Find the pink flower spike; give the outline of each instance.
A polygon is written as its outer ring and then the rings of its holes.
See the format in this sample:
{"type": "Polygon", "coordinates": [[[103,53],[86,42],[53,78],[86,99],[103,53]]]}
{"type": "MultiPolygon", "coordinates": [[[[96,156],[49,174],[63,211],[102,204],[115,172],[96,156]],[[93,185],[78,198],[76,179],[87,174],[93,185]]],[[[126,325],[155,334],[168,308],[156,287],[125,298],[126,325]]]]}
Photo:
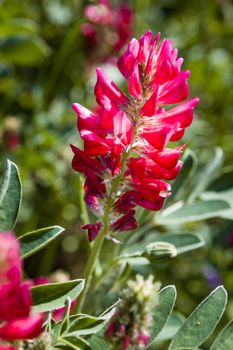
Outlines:
{"type": "MultiPolygon", "coordinates": [[[[89,233],[89,239],[93,240],[98,234],[103,218],[105,205],[109,206],[109,224],[116,231],[136,227],[136,221],[134,215],[137,205],[149,210],[157,211],[161,209],[166,198],[170,193],[170,185],[162,180],[173,180],[179,172],[182,166],[180,158],[183,147],[169,148],[169,143],[178,141],[183,137],[185,130],[192,123],[194,115],[194,109],[199,101],[196,97],[186,101],[189,93],[188,83],[189,71],[180,71],[183,59],[178,57],[178,50],[174,48],[172,40],[166,39],[157,47],[160,32],[153,39],[151,31],[147,31],[139,40],[135,39],[131,40],[126,50],[118,60],[118,68],[128,83],[129,98],[107,77],[102,69],[97,69],[97,80],[94,91],[99,108],[95,106],[94,113],[77,104],[72,106],[78,115],[78,126],[81,137],[84,141],[84,151],[73,148],[74,154],[72,165],[75,170],[84,173],[86,178],[84,186],[86,202],[91,210],[99,217],[99,222],[95,224],[84,225],[89,233]],[[171,109],[171,104],[177,104],[171,109]]],[[[123,38],[125,33],[122,26],[123,38]]]]}
{"type": "Polygon", "coordinates": [[[23,318],[19,318],[11,321],[11,322],[4,324],[0,327],[0,338],[10,341],[15,340],[23,340],[32,339],[37,337],[41,334],[42,330],[43,318],[41,314],[36,314],[38,315],[34,315],[23,318]]]}

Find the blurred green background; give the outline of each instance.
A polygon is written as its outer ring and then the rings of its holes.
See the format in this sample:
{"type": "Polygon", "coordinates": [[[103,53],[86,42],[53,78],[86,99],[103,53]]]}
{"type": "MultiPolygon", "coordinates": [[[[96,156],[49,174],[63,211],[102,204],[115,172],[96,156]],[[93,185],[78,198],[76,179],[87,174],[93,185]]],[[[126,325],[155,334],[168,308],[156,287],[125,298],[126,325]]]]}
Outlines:
{"type": "MultiPolygon", "coordinates": [[[[66,231],[61,240],[53,244],[37,256],[26,261],[26,270],[29,276],[47,275],[59,268],[66,270],[73,276],[81,276],[88,253],[86,240],[80,227],[82,220],[80,208],[82,204],[82,181],[71,168],[72,155],[69,143],[79,144],[80,140],[76,128],[76,117],[71,108],[71,102],[78,102],[91,109],[94,104],[93,87],[95,80],[95,67],[102,65],[121,86],[122,79],[113,64],[104,62],[97,47],[93,50],[80,29],[87,20],[84,15],[84,7],[92,2],[77,0],[0,0],[0,128],[1,172],[5,169],[5,158],[9,158],[19,166],[22,178],[24,193],[22,207],[16,230],[23,233],[38,228],[56,224],[66,227],[66,231]]],[[[233,199],[233,139],[232,135],[233,127],[233,59],[233,5],[231,0],[192,0],[188,2],[179,0],[133,0],[127,2],[134,14],[133,25],[134,35],[138,37],[150,28],[155,34],[160,30],[162,38],[173,38],[175,47],[179,48],[179,56],[184,58],[184,67],[191,70],[190,86],[191,96],[199,96],[200,100],[195,121],[185,136],[185,141],[190,149],[195,153],[199,164],[191,182],[185,183],[185,199],[192,197],[193,188],[200,187],[195,198],[199,198],[203,191],[227,192],[226,199],[232,203],[233,199]],[[224,155],[213,153],[216,146],[223,148],[224,155]],[[206,172],[206,166],[211,164],[213,169],[206,172]],[[210,163],[216,159],[217,166],[210,163]]],[[[216,284],[223,283],[231,295],[233,287],[233,223],[231,214],[201,220],[189,220],[176,226],[155,225],[150,221],[150,232],[153,228],[157,234],[169,232],[195,232],[201,234],[207,242],[207,247],[191,254],[186,254],[169,263],[155,268],[148,267],[132,266],[132,270],[147,274],[152,269],[156,276],[164,285],[175,283],[178,289],[178,298],[177,309],[187,315],[197,304],[216,284]]],[[[228,305],[228,317],[233,319],[233,298],[228,305]]],[[[113,1],[113,6],[118,6],[120,1],[113,1]]],[[[139,234],[138,244],[144,239],[139,234]]],[[[107,250],[113,243],[107,243],[107,250]]],[[[105,40],[103,31],[101,40],[105,40]]]]}

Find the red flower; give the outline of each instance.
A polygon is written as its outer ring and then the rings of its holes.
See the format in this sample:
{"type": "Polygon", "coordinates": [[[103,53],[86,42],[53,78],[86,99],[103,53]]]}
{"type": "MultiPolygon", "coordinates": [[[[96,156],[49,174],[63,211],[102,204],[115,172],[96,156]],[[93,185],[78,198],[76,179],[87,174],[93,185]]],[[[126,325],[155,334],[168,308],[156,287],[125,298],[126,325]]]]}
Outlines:
{"type": "MultiPolygon", "coordinates": [[[[103,208],[110,195],[113,199],[111,203],[111,229],[120,231],[134,229],[137,224],[134,218],[134,209],[137,205],[150,210],[160,210],[166,198],[170,193],[170,185],[163,180],[173,180],[180,171],[182,164],[179,159],[184,145],[174,148],[168,148],[169,143],[180,140],[186,128],[192,123],[194,110],[199,100],[195,98],[186,100],[189,94],[188,83],[189,71],[181,71],[182,59],[178,57],[178,50],[174,49],[172,41],[165,39],[158,47],[159,33],[153,38],[150,30],[138,40],[132,39],[125,51],[118,61],[118,68],[128,83],[129,97],[124,93],[107,77],[102,69],[97,69],[97,80],[94,92],[99,106],[94,113],[75,103],[73,107],[78,116],[78,127],[80,135],[84,142],[84,151],[79,150],[73,146],[74,156],[72,165],[74,170],[84,173],[86,177],[85,188],[87,204],[98,215],[103,215],[103,208]],[[111,193],[111,183],[116,176],[121,177],[116,193],[111,193]],[[119,213],[125,214],[119,218],[119,213]],[[176,105],[171,108],[172,103],[176,105]]],[[[100,228],[101,219],[98,224],[85,225],[84,228],[88,229],[90,240],[94,239],[100,228]]]]}

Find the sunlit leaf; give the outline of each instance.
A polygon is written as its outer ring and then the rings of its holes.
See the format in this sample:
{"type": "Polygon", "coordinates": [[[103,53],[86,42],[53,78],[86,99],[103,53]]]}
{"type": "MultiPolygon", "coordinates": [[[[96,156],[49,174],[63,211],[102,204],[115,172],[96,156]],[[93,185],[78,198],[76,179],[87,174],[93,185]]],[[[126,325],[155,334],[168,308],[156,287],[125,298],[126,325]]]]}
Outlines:
{"type": "Polygon", "coordinates": [[[29,232],[21,236],[20,237],[21,253],[23,258],[25,258],[33,254],[46,246],[53,240],[61,234],[64,230],[65,229],[59,226],[52,226],[50,227],[44,228],[29,232]]]}
{"type": "Polygon", "coordinates": [[[179,330],[173,339],[169,347],[169,350],[177,350],[177,348],[182,348],[189,347],[193,348],[198,347],[205,341],[214,330],[216,326],[220,320],[225,309],[227,300],[227,293],[223,286],[219,286],[199,305],[187,319],[183,325],[179,330]]]}
{"type": "Polygon", "coordinates": [[[160,291],[159,296],[159,305],[155,308],[153,316],[153,321],[150,333],[151,337],[151,339],[149,345],[153,343],[158,335],[161,331],[167,322],[172,311],[175,303],[176,297],[176,291],[175,286],[167,286],[160,291]]]}
{"type": "Polygon", "coordinates": [[[33,308],[34,312],[42,312],[49,311],[60,308],[60,307],[64,306],[66,301],[68,297],[72,300],[78,297],[78,296],[82,291],[84,287],[84,280],[79,279],[61,283],[52,283],[40,285],[31,288],[33,301],[33,308]]]}
{"type": "Polygon", "coordinates": [[[22,194],[22,190],[20,178],[18,168],[14,163],[7,159],[7,167],[1,187],[0,192],[0,231],[10,231],[13,229],[19,212],[22,194]]]}

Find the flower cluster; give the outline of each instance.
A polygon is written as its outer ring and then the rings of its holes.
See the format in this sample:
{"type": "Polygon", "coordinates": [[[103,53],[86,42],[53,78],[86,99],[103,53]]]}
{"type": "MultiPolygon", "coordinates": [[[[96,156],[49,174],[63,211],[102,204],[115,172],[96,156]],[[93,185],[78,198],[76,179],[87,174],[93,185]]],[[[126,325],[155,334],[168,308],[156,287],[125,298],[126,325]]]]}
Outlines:
{"type": "Polygon", "coordinates": [[[88,21],[81,26],[82,33],[88,40],[88,44],[92,47],[90,49],[97,48],[100,56],[100,60],[105,59],[109,57],[113,54],[118,51],[127,43],[129,39],[132,34],[132,27],[133,15],[131,9],[127,5],[122,3],[115,8],[112,7],[110,0],[98,0],[96,4],[87,5],[84,10],[85,16],[88,21]]]}
{"type": "MultiPolygon", "coordinates": [[[[193,122],[193,111],[199,100],[195,98],[187,100],[189,93],[188,84],[189,70],[181,71],[182,58],[178,58],[178,50],[174,49],[172,41],[165,39],[158,46],[159,34],[152,38],[152,34],[149,30],[138,40],[132,39],[123,55],[118,60],[118,68],[128,83],[128,96],[120,90],[101,68],[97,68],[97,81],[94,90],[98,106],[94,113],[77,103],[73,104],[73,108],[78,116],[78,129],[84,144],[84,151],[72,145],[74,156],[72,164],[73,169],[85,175],[85,200],[94,213],[101,218],[103,214],[103,208],[112,207],[109,213],[111,230],[117,230],[124,231],[133,229],[138,225],[134,217],[136,205],[154,211],[162,209],[165,198],[170,195],[170,185],[165,181],[175,179],[182,165],[179,159],[184,145],[171,148],[167,147],[169,142],[174,142],[181,139],[186,128],[193,122]]],[[[89,230],[89,240],[94,239],[102,225],[102,219],[96,223],[84,226],[89,230]]]]}
{"type": "Polygon", "coordinates": [[[160,283],[153,283],[153,276],[150,276],[146,281],[141,275],[137,275],[135,280],[128,281],[127,288],[122,291],[121,296],[122,301],[116,312],[105,333],[105,335],[114,345],[114,349],[119,350],[131,350],[138,349],[142,350],[146,348],[150,340],[150,329],[151,327],[153,310],[158,303],[158,292],[160,287],[160,283]]]}
{"type": "MultiPolygon", "coordinates": [[[[30,339],[34,338],[40,335],[42,331],[42,326],[43,318],[41,314],[31,314],[31,309],[32,303],[30,291],[30,282],[22,282],[22,264],[20,256],[20,251],[18,242],[12,233],[0,233],[0,339],[7,341],[30,339]]],[[[12,347],[6,345],[1,348],[12,350],[12,347]]]]}

